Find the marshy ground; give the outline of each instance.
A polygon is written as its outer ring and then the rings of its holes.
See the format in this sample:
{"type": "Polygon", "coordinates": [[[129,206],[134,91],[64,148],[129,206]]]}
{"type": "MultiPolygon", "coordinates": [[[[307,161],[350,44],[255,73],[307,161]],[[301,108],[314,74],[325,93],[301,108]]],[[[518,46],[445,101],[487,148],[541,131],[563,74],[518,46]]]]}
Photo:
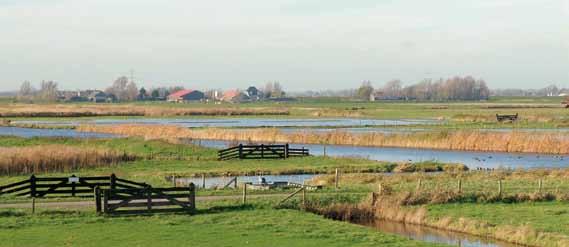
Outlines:
{"type": "MultiPolygon", "coordinates": [[[[0,246],[61,245],[97,246],[120,243],[164,245],[233,246],[433,246],[437,244],[414,241],[345,222],[328,220],[321,216],[354,222],[362,218],[398,221],[495,238],[532,246],[568,246],[569,228],[567,223],[569,200],[569,172],[566,168],[521,170],[497,169],[492,171],[466,170],[461,165],[436,162],[384,162],[352,157],[339,158],[316,156],[283,160],[217,161],[216,149],[178,143],[174,138],[183,135],[195,139],[223,139],[232,141],[330,143],[370,146],[376,145],[488,151],[547,153],[561,156],[568,153],[567,133],[555,130],[568,125],[569,113],[553,98],[502,98],[483,103],[375,103],[303,100],[295,103],[276,104],[224,105],[123,104],[99,106],[87,104],[37,105],[12,105],[5,102],[0,113],[12,120],[31,120],[50,121],[113,118],[201,118],[194,112],[206,112],[209,117],[220,118],[229,115],[262,115],[273,119],[334,117],[435,120],[443,123],[421,125],[434,132],[390,135],[370,133],[356,134],[339,131],[324,133],[307,132],[301,135],[270,129],[187,129],[176,126],[79,126],[83,130],[108,132],[132,137],[104,139],[0,137],[0,185],[25,179],[33,173],[40,176],[83,176],[116,174],[121,177],[158,186],[172,186],[171,177],[206,177],[267,174],[318,174],[307,183],[325,186],[322,190],[308,193],[308,205],[302,206],[298,197],[276,208],[279,197],[252,198],[245,207],[236,199],[210,201],[198,203],[198,215],[159,215],[117,218],[96,216],[93,209],[39,209],[33,216],[28,209],[0,209],[0,246]],[[520,113],[521,121],[514,123],[496,123],[495,114],[520,113]],[[531,130],[533,128],[552,130],[548,132],[519,132],[515,129],[531,130]],[[334,172],[337,168],[342,172],[336,189],[334,172]],[[481,128],[506,130],[499,132],[480,132],[481,128]]],[[[198,190],[198,196],[240,196],[240,190],[223,189],[198,190]]],[[[1,196],[0,203],[27,203],[30,199],[1,196]]],[[[293,190],[251,191],[250,194],[287,194],[293,190]]],[[[71,199],[47,198],[39,202],[66,201],[71,199]]]]}

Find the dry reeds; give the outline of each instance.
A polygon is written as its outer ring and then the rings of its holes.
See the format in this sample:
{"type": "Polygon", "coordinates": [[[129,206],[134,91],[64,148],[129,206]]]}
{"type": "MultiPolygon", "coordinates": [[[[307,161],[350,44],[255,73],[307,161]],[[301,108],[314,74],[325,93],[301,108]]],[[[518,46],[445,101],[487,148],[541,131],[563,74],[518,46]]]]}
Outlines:
{"type": "Polygon", "coordinates": [[[102,167],[135,160],[136,156],[120,152],[110,150],[91,148],[80,148],[63,145],[39,145],[41,146],[21,147],[0,147],[0,175],[24,175],[47,172],[64,172],[87,168],[102,167]]]}
{"type": "Polygon", "coordinates": [[[163,106],[120,105],[110,105],[106,104],[98,105],[67,105],[63,104],[43,105],[21,104],[11,104],[0,107],[0,117],[83,117],[106,116],[146,116],[151,117],[174,116],[229,116],[252,115],[288,115],[289,111],[284,108],[270,108],[264,107],[250,108],[230,107],[226,106],[220,107],[185,107],[163,106]]]}
{"type": "Polygon", "coordinates": [[[564,133],[558,133],[499,132],[462,131],[450,132],[445,131],[429,133],[395,134],[371,133],[351,133],[339,130],[325,133],[317,133],[308,131],[291,133],[284,133],[277,129],[264,129],[242,130],[213,128],[201,129],[190,129],[174,126],[152,125],[120,125],[116,126],[83,126],[78,129],[83,131],[109,133],[130,136],[140,136],[150,139],[161,139],[182,138],[239,141],[296,143],[313,144],[345,145],[386,147],[419,148],[450,150],[504,152],[542,153],[551,154],[569,154],[569,136],[564,133]]]}

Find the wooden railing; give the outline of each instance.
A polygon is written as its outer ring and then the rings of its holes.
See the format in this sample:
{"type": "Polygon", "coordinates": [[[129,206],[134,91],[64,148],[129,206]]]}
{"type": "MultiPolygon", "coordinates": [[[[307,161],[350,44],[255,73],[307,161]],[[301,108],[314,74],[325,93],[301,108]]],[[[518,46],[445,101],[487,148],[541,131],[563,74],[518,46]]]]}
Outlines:
{"type": "Polygon", "coordinates": [[[279,145],[267,145],[263,144],[259,145],[246,145],[240,144],[240,145],[226,149],[218,151],[218,160],[243,159],[285,159],[291,157],[309,156],[309,150],[304,148],[299,149],[297,148],[290,148],[289,144],[279,145]]]}
{"type": "Polygon", "coordinates": [[[94,190],[95,196],[96,211],[99,213],[112,214],[137,214],[146,213],[169,212],[194,212],[196,207],[195,202],[195,185],[192,183],[186,188],[154,188],[150,187],[130,189],[99,189],[98,187],[94,190]]]}
{"type": "Polygon", "coordinates": [[[95,188],[95,187],[104,188],[120,188],[131,189],[145,187],[150,187],[145,183],[141,183],[119,178],[113,174],[109,176],[102,176],[80,177],[73,175],[69,177],[37,177],[32,174],[29,179],[11,184],[0,186],[0,195],[25,196],[36,198],[45,197],[49,195],[54,195],[58,197],[64,196],[79,197],[91,197],[95,188]]]}

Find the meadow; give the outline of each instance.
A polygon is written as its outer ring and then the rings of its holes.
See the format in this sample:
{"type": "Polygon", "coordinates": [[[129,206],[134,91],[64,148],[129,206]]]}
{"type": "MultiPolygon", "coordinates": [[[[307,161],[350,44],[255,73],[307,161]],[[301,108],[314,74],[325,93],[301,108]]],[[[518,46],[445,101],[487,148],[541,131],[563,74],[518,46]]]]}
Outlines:
{"type": "Polygon", "coordinates": [[[101,217],[90,211],[70,211],[50,210],[40,211],[32,216],[29,211],[16,209],[0,210],[0,246],[146,246],[150,244],[154,246],[333,246],[426,246],[443,246],[417,242],[398,236],[380,233],[368,228],[343,222],[330,221],[319,216],[295,210],[283,209],[274,209],[268,201],[256,201],[243,206],[231,201],[201,203],[197,215],[164,215],[125,217],[101,217]]]}
{"type": "Polygon", "coordinates": [[[489,101],[423,102],[386,101],[368,102],[337,98],[300,98],[296,101],[290,102],[261,102],[237,104],[190,103],[186,104],[179,104],[163,102],[145,102],[102,104],[80,103],[40,104],[23,104],[0,101],[0,117],[15,119],[54,119],[62,117],[69,118],[92,117],[198,117],[202,116],[225,117],[248,117],[256,115],[278,118],[335,118],[340,117],[359,118],[394,119],[421,119],[442,120],[446,122],[433,127],[442,128],[471,127],[534,128],[544,128],[565,127],[569,126],[569,111],[561,104],[563,97],[492,97],[489,101]],[[495,114],[515,114],[520,113],[520,120],[516,123],[510,123],[500,124],[495,122],[495,114]]]}
{"type": "MultiPolygon", "coordinates": [[[[279,174],[312,172],[323,174],[313,179],[309,184],[324,185],[324,190],[309,193],[308,208],[300,207],[298,197],[275,209],[276,203],[287,190],[262,191],[250,193],[274,193],[277,197],[252,199],[249,206],[241,206],[239,200],[200,202],[197,215],[164,215],[125,217],[98,217],[89,209],[40,209],[34,216],[26,209],[0,209],[0,238],[5,246],[35,245],[42,241],[51,245],[100,245],[129,240],[141,245],[147,241],[160,245],[180,244],[197,240],[200,246],[239,246],[242,241],[248,241],[252,245],[263,245],[269,241],[275,245],[310,246],[316,245],[337,246],[371,246],[375,245],[396,246],[435,246],[430,244],[416,242],[344,222],[326,220],[317,214],[330,218],[354,222],[363,217],[379,218],[437,227],[442,229],[492,237],[534,246],[563,246],[568,231],[565,226],[557,227],[552,217],[567,217],[569,213],[564,209],[569,202],[567,177],[569,173],[568,169],[548,170],[519,170],[465,171],[461,169],[444,169],[449,165],[430,162],[415,164],[397,164],[349,158],[312,157],[265,161],[252,160],[216,161],[216,150],[197,146],[177,144],[159,140],[146,140],[138,138],[104,139],[36,138],[0,137],[0,147],[32,148],[52,145],[110,150],[133,155],[138,159],[107,166],[81,167],[64,172],[44,171],[39,176],[104,175],[115,173],[120,177],[149,183],[155,186],[170,186],[168,176],[207,176],[247,174],[279,174]],[[374,207],[370,205],[369,193],[382,191],[374,207]],[[334,188],[336,167],[341,171],[338,190],[334,188]],[[96,242],[92,232],[102,233],[109,238],[96,242]],[[511,219],[514,214],[507,210],[530,217],[511,219]],[[218,232],[232,232],[221,238],[217,236],[218,232]],[[41,238],[28,238],[29,234],[40,234],[41,238]],[[400,173],[382,174],[387,171],[397,171],[400,173]],[[426,173],[422,171],[440,171],[437,173],[426,173]],[[499,193],[499,180],[503,186],[499,193]],[[139,227],[137,231],[129,231],[134,227],[139,227]],[[302,212],[303,208],[313,213],[302,212]],[[457,181],[461,181],[460,192],[457,181]]],[[[200,190],[197,195],[241,195],[239,190],[200,190]]],[[[1,176],[2,183],[19,181],[27,175],[1,176]]],[[[26,202],[26,199],[0,198],[0,203],[26,202]]],[[[42,199],[48,203],[55,199],[42,199]]]]}

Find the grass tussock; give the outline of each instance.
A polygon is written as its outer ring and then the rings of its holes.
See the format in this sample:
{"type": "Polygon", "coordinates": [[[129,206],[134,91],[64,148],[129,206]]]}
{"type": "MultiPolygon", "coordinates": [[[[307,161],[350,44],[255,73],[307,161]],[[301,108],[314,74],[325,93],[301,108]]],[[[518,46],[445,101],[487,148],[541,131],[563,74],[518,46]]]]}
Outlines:
{"type": "Polygon", "coordinates": [[[318,133],[306,131],[291,133],[284,133],[277,129],[263,129],[241,130],[216,128],[196,129],[189,129],[175,126],[153,125],[119,125],[117,126],[83,126],[78,129],[82,131],[99,132],[131,136],[140,136],[151,139],[190,138],[195,139],[235,140],[251,142],[272,142],[318,144],[343,145],[387,147],[420,148],[452,150],[500,152],[513,152],[559,154],[569,154],[569,139],[567,135],[562,133],[496,132],[466,131],[449,132],[445,131],[426,133],[400,134],[366,133],[349,133],[341,130],[324,133],[318,133]]]}
{"type": "Polygon", "coordinates": [[[37,173],[54,172],[65,172],[88,168],[102,167],[117,164],[123,162],[134,161],[137,157],[127,153],[97,148],[79,148],[66,145],[38,145],[40,146],[20,147],[0,147],[0,175],[25,175],[37,173]]]}
{"type": "Polygon", "coordinates": [[[230,116],[253,115],[289,115],[289,111],[283,108],[267,107],[245,108],[224,106],[222,107],[189,107],[126,105],[107,104],[99,105],[91,105],[87,104],[83,105],[59,104],[49,105],[17,104],[11,104],[9,105],[0,106],[0,117],[86,117],[109,116],[142,116],[153,117],[176,116],[230,116]]]}

